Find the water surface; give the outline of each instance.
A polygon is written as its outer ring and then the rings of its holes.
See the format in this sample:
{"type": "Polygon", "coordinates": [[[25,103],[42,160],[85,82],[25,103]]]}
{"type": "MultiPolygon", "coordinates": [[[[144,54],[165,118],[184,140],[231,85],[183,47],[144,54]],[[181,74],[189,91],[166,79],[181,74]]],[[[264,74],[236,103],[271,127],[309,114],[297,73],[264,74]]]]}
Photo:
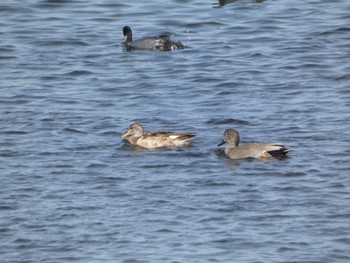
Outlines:
{"type": "Polygon", "coordinates": [[[350,3],[344,0],[332,1],[204,1],[132,2],[51,0],[41,1],[5,1],[0,3],[0,173],[1,177],[0,206],[0,249],[2,262],[342,262],[350,259],[348,251],[350,240],[349,118],[350,100],[349,84],[350,60],[350,3]],[[146,130],[161,129],[194,132],[198,138],[191,147],[150,151],[136,151],[124,144],[119,137],[131,123],[136,121],[143,123],[146,130]],[[287,159],[266,161],[255,160],[231,161],[225,157],[221,148],[216,146],[221,140],[224,129],[235,127],[241,134],[242,142],[279,142],[294,148],[287,159]],[[122,51],[122,28],[125,24],[131,26],[136,38],[168,31],[187,48],[173,52],[122,51]]]}

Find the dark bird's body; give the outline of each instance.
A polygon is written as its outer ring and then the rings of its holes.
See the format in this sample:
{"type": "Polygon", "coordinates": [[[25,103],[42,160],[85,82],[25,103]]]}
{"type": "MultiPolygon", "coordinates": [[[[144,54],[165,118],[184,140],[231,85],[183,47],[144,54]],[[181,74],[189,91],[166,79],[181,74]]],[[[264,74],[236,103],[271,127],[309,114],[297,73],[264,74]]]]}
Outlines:
{"type": "Polygon", "coordinates": [[[125,38],[126,36],[126,42],[125,40],[124,44],[127,50],[132,50],[137,49],[141,50],[164,51],[171,51],[185,48],[181,42],[172,41],[170,36],[165,34],[159,36],[153,37],[147,37],[136,40],[133,40],[132,30],[129,26],[125,26],[123,29],[123,34],[125,38]]]}

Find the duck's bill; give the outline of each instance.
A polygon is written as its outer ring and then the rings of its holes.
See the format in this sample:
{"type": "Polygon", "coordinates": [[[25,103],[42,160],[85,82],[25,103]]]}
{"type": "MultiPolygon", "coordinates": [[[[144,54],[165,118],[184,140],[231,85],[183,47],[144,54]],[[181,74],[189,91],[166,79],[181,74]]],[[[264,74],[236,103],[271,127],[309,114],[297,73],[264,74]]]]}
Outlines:
{"type": "Polygon", "coordinates": [[[218,145],[219,146],[220,146],[226,143],[223,139],[218,145]]]}
{"type": "Polygon", "coordinates": [[[123,138],[127,137],[131,135],[129,129],[128,131],[119,137],[123,138]]]}

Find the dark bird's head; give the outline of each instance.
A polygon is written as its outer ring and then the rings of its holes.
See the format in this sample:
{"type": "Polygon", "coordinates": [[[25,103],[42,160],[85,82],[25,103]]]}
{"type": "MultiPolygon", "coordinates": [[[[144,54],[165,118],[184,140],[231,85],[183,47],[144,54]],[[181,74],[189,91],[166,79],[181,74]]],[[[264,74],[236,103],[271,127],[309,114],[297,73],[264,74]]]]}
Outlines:
{"type": "Polygon", "coordinates": [[[132,31],[130,27],[128,26],[124,26],[123,29],[123,36],[126,37],[126,41],[128,42],[132,42],[132,31]]]}

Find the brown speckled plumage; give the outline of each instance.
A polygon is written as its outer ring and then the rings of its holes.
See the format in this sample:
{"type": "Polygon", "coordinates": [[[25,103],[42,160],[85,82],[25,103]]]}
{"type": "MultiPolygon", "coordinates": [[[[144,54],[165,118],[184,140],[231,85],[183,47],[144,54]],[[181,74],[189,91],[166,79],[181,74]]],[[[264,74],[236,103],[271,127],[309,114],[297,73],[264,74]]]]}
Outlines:
{"type": "Polygon", "coordinates": [[[145,133],[142,125],[138,123],[133,123],[128,129],[126,133],[125,133],[120,137],[124,138],[130,136],[129,141],[132,145],[136,145],[144,148],[151,149],[159,148],[164,147],[170,147],[183,146],[187,145],[191,143],[195,137],[195,135],[188,133],[183,132],[161,131],[152,131],[145,133]]]}

